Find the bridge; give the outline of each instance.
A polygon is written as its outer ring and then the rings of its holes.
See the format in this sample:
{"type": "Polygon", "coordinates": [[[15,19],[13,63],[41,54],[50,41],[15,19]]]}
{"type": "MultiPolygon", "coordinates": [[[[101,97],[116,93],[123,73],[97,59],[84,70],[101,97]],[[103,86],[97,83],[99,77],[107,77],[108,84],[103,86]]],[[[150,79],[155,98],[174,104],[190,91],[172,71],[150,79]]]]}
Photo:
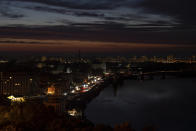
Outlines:
{"type": "Polygon", "coordinates": [[[142,72],[142,71],[136,74],[131,74],[131,77],[133,77],[139,80],[148,79],[153,79],[153,76],[156,75],[161,75],[162,77],[160,78],[165,79],[166,75],[169,74],[179,73],[183,71],[169,70],[171,71],[156,71],[146,72],[142,72]]]}

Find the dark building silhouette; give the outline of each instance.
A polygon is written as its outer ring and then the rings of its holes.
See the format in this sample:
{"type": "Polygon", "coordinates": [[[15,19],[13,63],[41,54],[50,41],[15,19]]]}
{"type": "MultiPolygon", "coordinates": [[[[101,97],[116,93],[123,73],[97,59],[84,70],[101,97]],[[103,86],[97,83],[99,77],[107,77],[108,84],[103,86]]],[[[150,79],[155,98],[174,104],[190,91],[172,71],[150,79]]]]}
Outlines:
{"type": "Polygon", "coordinates": [[[34,92],[36,92],[36,85],[35,81],[32,76],[27,73],[23,72],[0,72],[0,94],[5,95],[23,96],[25,96],[33,95],[34,92]]]}

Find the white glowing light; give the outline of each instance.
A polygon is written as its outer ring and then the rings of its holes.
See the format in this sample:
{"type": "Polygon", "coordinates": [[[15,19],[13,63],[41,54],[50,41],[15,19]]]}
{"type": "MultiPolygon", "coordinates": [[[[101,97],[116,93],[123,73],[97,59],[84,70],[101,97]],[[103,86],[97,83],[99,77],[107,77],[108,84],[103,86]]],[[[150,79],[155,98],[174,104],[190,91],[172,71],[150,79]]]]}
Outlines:
{"type": "Polygon", "coordinates": [[[73,90],[72,89],[71,93],[75,93],[77,91],[73,90]]]}

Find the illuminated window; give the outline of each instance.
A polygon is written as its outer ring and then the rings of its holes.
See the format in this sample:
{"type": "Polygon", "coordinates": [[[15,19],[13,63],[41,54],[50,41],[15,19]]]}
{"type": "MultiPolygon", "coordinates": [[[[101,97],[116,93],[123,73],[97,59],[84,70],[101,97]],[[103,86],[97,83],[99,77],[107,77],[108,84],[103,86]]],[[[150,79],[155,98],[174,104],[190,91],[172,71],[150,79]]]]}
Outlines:
{"type": "Polygon", "coordinates": [[[48,89],[47,94],[50,95],[54,95],[55,93],[55,88],[53,84],[52,86],[48,87],[48,89]]]}

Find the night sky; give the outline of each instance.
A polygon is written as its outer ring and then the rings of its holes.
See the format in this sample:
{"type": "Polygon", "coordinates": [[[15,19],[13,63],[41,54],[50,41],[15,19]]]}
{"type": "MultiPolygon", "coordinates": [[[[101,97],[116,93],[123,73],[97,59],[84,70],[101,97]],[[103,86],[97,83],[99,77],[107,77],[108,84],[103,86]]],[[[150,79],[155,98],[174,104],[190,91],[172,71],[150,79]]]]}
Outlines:
{"type": "Polygon", "coordinates": [[[122,54],[131,55],[165,55],[169,54],[184,55],[189,55],[196,54],[196,7],[195,9],[196,1],[192,0],[0,0],[0,53],[10,53],[14,54],[19,53],[36,53],[59,54],[76,52],[79,49],[87,54],[116,55],[122,54]]]}

